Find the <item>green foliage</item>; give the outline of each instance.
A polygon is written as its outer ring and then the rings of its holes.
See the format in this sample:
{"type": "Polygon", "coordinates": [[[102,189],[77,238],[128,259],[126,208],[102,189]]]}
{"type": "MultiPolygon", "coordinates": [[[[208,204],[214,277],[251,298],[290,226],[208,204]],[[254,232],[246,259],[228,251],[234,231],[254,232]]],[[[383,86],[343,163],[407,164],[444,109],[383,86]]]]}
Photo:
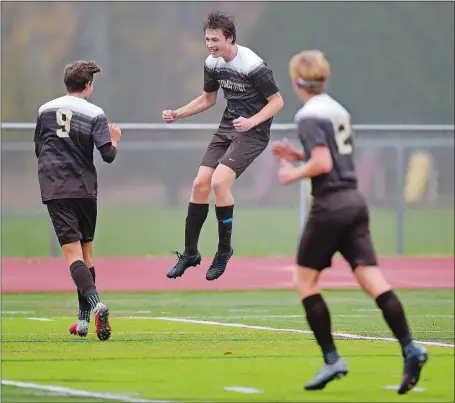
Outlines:
{"type": "MultiPolygon", "coordinates": [[[[33,121],[37,106],[50,98],[61,95],[64,89],[61,80],[62,70],[66,63],[78,58],[93,58],[100,62],[105,72],[98,84],[92,100],[104,108],[112,120],[130,122],[160,121],[161,109],[168,107],[177,107],[193,98],[202,89],[202,65],[206,55],[201,24],[207,12],[214,8],[211,3],[169,2],[97,2],[35,3],[18,2],[2,4],[2,59],[3,63],[2,102],[3,121],[33,121]]],[[[453,123],[453,94],[454,74],[453,3],[395,2],[384,3],[302,2],[253,2],[248,3],[221,3],[216,7],[234,14],[238,24],[238,42],[250,47],[266,60],[273,69],[285,99],[285,109],[277,116],[277,121],[290,122],[299,104],[289,84],[287,60],[302,48],[321,48],[327,55],[334,69],[329,91],[348,106],[358,123],[453,123]]],[[[193,119],[201,121],[218,121],[225,102],[221,102],[214,109],[193,119]]]]}
{"type": "Polygon", "coordinates": [[[278,77],[280,86],[286,100],[286,107],[278,119],[289,122],[299,105],[290,85],[288,75],[288,59],[299,50],[317,48],[323,50],[332,65],[332,78],[328,90],[348,106],[357,123],[453,123],[454,47],[453,31],[454,27],[453,4],[447,3],[400,2],[366,3],[290,2],[285,4],[269,3],[249,39],[249,45],[255,46],[258,52],[266,58],[278,77]]]}

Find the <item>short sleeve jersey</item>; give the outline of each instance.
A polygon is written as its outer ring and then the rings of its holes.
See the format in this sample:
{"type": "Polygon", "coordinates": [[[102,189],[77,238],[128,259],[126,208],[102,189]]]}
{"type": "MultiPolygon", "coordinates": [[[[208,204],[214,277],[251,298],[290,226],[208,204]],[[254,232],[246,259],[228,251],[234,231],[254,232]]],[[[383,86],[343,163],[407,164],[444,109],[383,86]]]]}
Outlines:
{"type": "Polygon", "coordinates": [[[350,118],[348,111],[339,103],[327,94],[322,94],[313,97],[297,112],[295,119],[298,129],[298,135],[305,152],[305,160],[308,161],[314,148],[321,146],[327,147],[330,151],[333,162],[333,168],[331,172],[311,178],[312,184],[312,194],[315,196],[326,193],[335,189],[348,188],[357,188],[357,176],[355,170],[353,151],[353,141],[350,118]]]}
{"type": "MultiPolygon", "coordinates": [[[[224,111],[218,132],[225,133],[233,132],[233,120],[241,116],[247,118],[251,117],[260,111],[267,103],[267,98],[279,91],[274,79],[272,72],[265,62],[249,48],[237,45],[238,52],[234,59],[227,63],[222,57],[213,58],[210,54],[205,61],[204,70],[204,91],[209,92],[217,91],[221,87],[223,90],[227,105],[224,111]]],[[[252,131],[259,137],[270,135],[270,129],[273,117],[255,127],[252,131]]]]}
{"type": "Polygon", "coordinates": [[[48,102],[40,107],[38,113],[34,138],[38,155],[38,176],[42,201],[66,198],[97,198],[98,185],[97,180],[97,173],[94,165],[93,156],[94,146],[99,148],[111,141],[108,122],[102,109],[81,98],[67,95],[48,102]]]}

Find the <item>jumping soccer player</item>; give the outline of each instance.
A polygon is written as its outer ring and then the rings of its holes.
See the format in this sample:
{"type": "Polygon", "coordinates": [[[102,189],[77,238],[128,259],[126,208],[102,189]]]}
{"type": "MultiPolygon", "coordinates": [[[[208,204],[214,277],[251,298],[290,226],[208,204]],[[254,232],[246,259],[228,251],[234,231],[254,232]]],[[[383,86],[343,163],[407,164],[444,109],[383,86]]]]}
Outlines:
{"type": "Polygon", "coordinates": [[[185,235],[185,249],[183,254],[176,252],[178,260],[175,266],[168,271],[167,277],[174,279],[183,275],[187,268],[201,264],[201,256],[198,250],[198,242],[201,229],[207,217],[209,209],[209,195],[213,189],[215,196],[216,212],[219,236],[218,250],[206,274],[206,280],[215,280],[223,274],[229,260],[233,254],[231,239],[233,221],[234,201],[231,191],[232,184],[266,148],[269,142],[272,119],[283,108],[283,101],[271,71],[263,60],[248,48],[236,44],[236,27],[233,19],[218,11],[209,14],[203,26],[206,44],[211,54],[205,59],[204,72],[204,87],[201,95],[180,109],[163,111],[163,120],[167,123],[172,123],[180,119],[200,113],[216,105],[217,91],[221,87],[227,100],[227,105],[218,129],[208,146],[193,184],[186,220],[185,235]]]}
{"type": "Polygon", "coordinates": [[[96,334],[100,340],[108,340],[111,334],[111,327],[109,323],[109,309],[100,300],[95,284],[95,271],[92,259],[92,244],[95,232],[97,213],[97,195],[98,191],[97,174],[93,161],[94,145],[98,149],[104,161],[110,163],[115,159],[117,152],[117,144],[120,140],[121,130],[115,125],[109,125],[106,117],[102,109],[87,101],[93,90],[93,75],[102,71],[97,62],[81,60],[68,65],[64,68],[64,82],[68,95],[47,102],[39,108],[34,138],[36,155],[38,159],[38,176],[42,201],[46,205],[73,280],[78,290],[79,308],[77,323],[70,327],[70,333],[81,336],[86,336],[88,332],[91,310],[95,316],[96,334]]]}
{"type": "Polygon", "coordinates": [[[308,390],[323,389],[329,381],[345,376],[348,371],[346,363],[338,354],[331,332],[331,320],[328,308],[318,288],[318,281],[322,270],[331,266],[333,256],[338,250],[350,265],[360,286],[375,301],[390,329],[401,345],[404,362],[404,374],[398,393],[403,394],[412,389],[419,380],[421,370],[428,358],[426,350],[413,341],[402,304],[385,279],[377,265],[376,256],[369,229],[369,212],[365,200],[357,188],[357,177],[354,166],[350,116],[346,109],[326,93],[326,82],[330,74],[329,64],[320,51],[303,51],[291,58],[289,66],[291,78],[297,94],[305,105],[295,114],[298,127],[298,135],[304,151],[297,150],[288,142],[279,143],[273,147],[274,154],[283,161],[278,174],[281,182],[285,184],[311,177],[313,201],[300,243],[297,256],[297,265],[294,279],[295,287],[305,309],[307,320],[323,353],[325,364],[315,377],[304,386],[308,390]],[[306,161],[302,166],[295,167],[291,164],[295,161],[306,161]]]}

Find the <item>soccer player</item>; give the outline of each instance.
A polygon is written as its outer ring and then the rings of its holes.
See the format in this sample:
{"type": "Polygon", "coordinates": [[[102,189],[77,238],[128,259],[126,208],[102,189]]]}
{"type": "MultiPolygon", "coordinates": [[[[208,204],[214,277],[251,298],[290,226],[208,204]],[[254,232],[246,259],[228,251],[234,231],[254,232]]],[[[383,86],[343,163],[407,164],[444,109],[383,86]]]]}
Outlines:
{"type": "Polygon", "coordinates": [[[34,138],[36,155],[38,159],[38,176],[42,201],[46,206],[74,282],[78,290],[79,310],[77,323],[69,328],[71,334],[86,336],[88,332],[91,310],[95,316],[96,334],[101,341],[109,339],[111,332],[109,321],[109,309],[101,301],[95,285],[95,270],[92,258],[92,249],[97,217],[97,196],[98,192],[97,175],[93,160],[93,151],[95,145],[105,162],[111,163],[117,155],[117,144],[120,140],[121,132],[118,126],[109,124],[102,109],[87,101],[93,90],[93,75],[102,71],[97,62],[80,60],[66,66],[64,70],[64,82],[68,95],[47,102],[39,108],[34,138]]]}
{"type": "Polygon", "coordinates": [[[325,364],[315,377],[304,386],[308,390],[323,389],[329,381],[345,376],[348,371],[346,363],[338,354],[331,332],[331,320],[328,308],[318,288],[318,282],[321,272],[330,266],[334,254],[339,251],[352,268],[355,277],[361,287],[376,303],[389,327],[401,346],[404,363],[404,373],[398,393],[405,394],[418,383],[421,370],[428,358],[426,350],[413,341],[402,304],[383,276],[378,266],[369,228],[369,210],[363,197],[357,188],[357,179],[353,158],[353,143],[349,113],[342,105],[325,93],[330,71],[329,63],[320,51],[302,51],[291,58],[289,65],[290,74],[296,93],[305,105],[296,114],[298,135],[303,147],[303,151],[296,149],[288,142],[279,143],[273,147],[274,154],[283,161],[278,174],[281,182],[285,184],[311,177],[313,201],[299,245],[294,281],[296,290],[306,312],[306,318],[323,353],[325,364]],[[291,164],[295,161],[306,161],[302,166],[295,167],[291,164]]]}
{"type": "Polygon", "coordinates": [[[165,123],[172,123],[180,119],[201,113],[215,105],[218,89],[222,87],[227,103],[221,122],[206,151],[193,184],[186,220],[185,235],[185,249],[183,254],[176,252],[178,260],[175,266],[168,271],[167,277],[174,279],[183,275],[187,268],[200,264],[201,256],[198,250],[198,241],[201,229],[207,217],[209,209],[209,195],[213,189],[215,197],[215,209],[218,222],[219,243],[217,252],[206,274],[206,280],[215,280],[223,274],[233,253],[231,238],[233,222],[234,200],[231,191],[232,184],[266,148],[269,142],[272,119],[283,108],[283,101],[271,71],[263,60],[251,50],[236,43],[236,26],[232,18],[220,12],[216,11],[210,13],[203,25],[206,45],[211,54],[205,59],[204,72],[204,84],[202,94],[188,104],[176,110],[164,110],[162,116],[165,123]]]}

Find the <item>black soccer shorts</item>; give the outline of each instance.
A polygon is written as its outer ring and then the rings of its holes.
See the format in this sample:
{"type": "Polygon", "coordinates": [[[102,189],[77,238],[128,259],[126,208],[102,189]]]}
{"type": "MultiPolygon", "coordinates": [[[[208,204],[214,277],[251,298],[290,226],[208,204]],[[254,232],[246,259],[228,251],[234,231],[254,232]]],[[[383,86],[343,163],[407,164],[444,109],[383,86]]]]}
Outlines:
{"type": "Polygon", "coordinates": [[[97,199],[61,199],[51,200],[45,203],[47,207],[49,215],[51,219],[58,239],[61,246],[78,241],[82,243],[92,242],[94,238],[97,216],[97,199]]]}
{"type": "Polygon", "coordinates": [[[269,142],[269,138],[265,136],[262,138],[255,136],[248,132],[241,133],[237,132],[233,132],[228,134],[216,133],[209,144],[205,153],[202,159],[201,165],[215,168],[220,164],[227,166],[235,172],[237,178],[243,173],[262,152],[266,149],[269,142]]]}
{"type": "Polygon", "coordinates": [[[310,268],[320,271],[331,266],[333,255],[339,251],[354,271],[359,266],[377,266],[377,260],[369,228],[369,212],[362,195],[355,189],[334,191],[325,195],[314,198],[303,233],[300,240],[297,256],[297,264],[303,267],[310,268]]]}

